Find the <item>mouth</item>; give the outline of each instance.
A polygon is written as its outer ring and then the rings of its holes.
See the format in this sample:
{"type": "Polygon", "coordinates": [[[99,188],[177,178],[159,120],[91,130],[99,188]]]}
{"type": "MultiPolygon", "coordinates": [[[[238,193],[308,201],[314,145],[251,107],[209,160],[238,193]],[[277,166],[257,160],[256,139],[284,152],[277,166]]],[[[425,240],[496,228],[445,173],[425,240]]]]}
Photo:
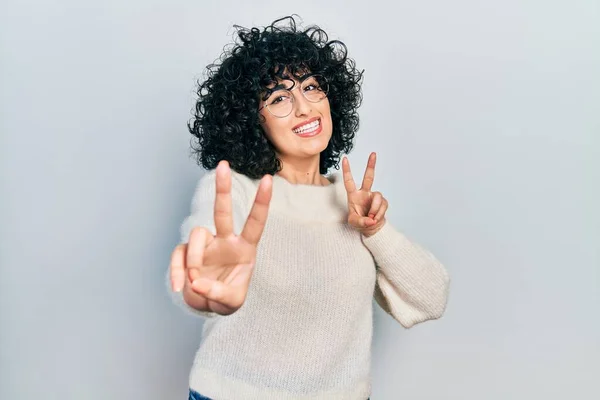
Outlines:
{"type": "Polygon", "coordinates": [[[297,136],[304,137],[310,137],[315,136],[321,132],[322,128],[321,119],[317,117],[315,117],[293,128],[292,130],[297,136]]]}

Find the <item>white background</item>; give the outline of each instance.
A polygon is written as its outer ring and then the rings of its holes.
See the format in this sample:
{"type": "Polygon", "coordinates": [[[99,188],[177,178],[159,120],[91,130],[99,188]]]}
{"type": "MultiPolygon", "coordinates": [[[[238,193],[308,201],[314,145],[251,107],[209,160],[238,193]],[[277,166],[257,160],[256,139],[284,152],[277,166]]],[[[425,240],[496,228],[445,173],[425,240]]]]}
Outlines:
{"type": "Polygon", "coordinates": [[[390,201],[389,217],[394,225],[430,249],[445,263],[452,277],[451,295],[445,318],[405,330],[377,307],[372,367],[374,400],[421,399],[600,399],[600,388],[591,381],[600,375],[600,138],[600,7],[597,1],[355,1],[253,2],[231,1],[11,1],[2,2],[0,13],[0,399],[187,399],[187,374],[198,343],[202,320],[188,317],[170,303],[163,281],[171,248],[177,243],[179,225],[188,211],[193,189],[202,172],[190,156],[186,124],[191,116],[196,80],[233,37],[233,24],[263,26],[284,15],[298,12],[306,24],[319,23],[334,38],[343,40],[365,75],[361,127],[351,159],[355,170],[362,171],[370,150],[379,152],[376,186],[390,201]]]}

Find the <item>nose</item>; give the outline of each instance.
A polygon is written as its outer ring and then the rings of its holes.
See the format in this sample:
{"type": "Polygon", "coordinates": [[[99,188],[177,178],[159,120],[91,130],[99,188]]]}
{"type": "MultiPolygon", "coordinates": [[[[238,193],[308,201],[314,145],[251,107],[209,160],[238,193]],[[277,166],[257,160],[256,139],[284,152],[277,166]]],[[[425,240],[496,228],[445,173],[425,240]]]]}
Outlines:
{"type": "Polygon", "coordinates": [[[301,92],[302,88],[298,87],[299,90],[293,94],[294,98],[295,108],[295,115],[298,117],[305,115],[309,115],[311,113],[312,109],[311,103],[307,101],[307,100],[301,92]]]}

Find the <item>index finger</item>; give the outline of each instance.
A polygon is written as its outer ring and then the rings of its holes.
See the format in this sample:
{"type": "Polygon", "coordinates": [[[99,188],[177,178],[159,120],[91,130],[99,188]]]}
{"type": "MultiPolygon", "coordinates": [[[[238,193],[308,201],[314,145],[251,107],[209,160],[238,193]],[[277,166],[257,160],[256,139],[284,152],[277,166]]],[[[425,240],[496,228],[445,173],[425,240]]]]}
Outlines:
{"type": "Polygon", "coordinates": [[[372,186],[374,181],[375,170],[376,160],[376,153],[372,152],[369,157],[362,184],[361,187],[362,190],[371,191],[372,186]]]}
{"type": "Polygon", "coordinates": [[[214,220],[216,231],[216,236],[224,238],[230,236],[233,232],[232,200],[231,199],[231,171],[227,162],[225,161],[221,161],[216,168],[216,195],[214,209],[214,220]]]}
{"type": "Polygon", "coordinates": [[[344,157],[342,161],[343,178],[345,187],[347,192],[350,193],[356,191],[356,186],[351,173],[349,162],[347,158],[348,157],[344,157]]]}
{"type": "Polygon", "coordinates": [[[261,179],[254,203],[244,227],[241,235],[245,240],[254,245],[258,244],[267,220],[269,206],[272,195],[272,179],[270,175],[267,175],[261,179]]]}

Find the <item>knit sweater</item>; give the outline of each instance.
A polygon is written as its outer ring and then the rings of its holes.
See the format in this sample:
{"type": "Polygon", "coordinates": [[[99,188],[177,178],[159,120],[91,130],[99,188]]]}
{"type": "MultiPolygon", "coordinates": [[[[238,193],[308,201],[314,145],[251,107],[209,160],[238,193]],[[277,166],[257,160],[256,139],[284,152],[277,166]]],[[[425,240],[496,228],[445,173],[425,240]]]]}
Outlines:
{"type": "MultiPolygon", "coordinates": [[[[293,184],[276,174],[273,178],[273,191],[267,222],[257,249],[256,262],[245,302],[239,310],[228,316],[194,310],[183,301],[181,293],[172,293],[174,301],[186,310],[205,318],[201,341],[189,377],[189,387],[215,400],[298,400],[302,399],[365,400],[371,393],[371,347],[373,324],[373,297],[382,309],[407,328],[424,321],[441,317],[446,307],[449,279],[446,270],[434,256],[387,223],[374,235],[366,237],[347,224],[348,206],[342,175],[336,173],[329,176],[330,185],[322,186],[293,184]]],[[[212,169],[200,179],[192,201],[191,213],[181,225],[181,240],[187,243],[192,227],[201,226],[215,232],[213,217],[216,173],[212,169]]],[[[259,182],[232,170],[232,197],[235,234],[240,234],[252,206],[259,182]]]]}

